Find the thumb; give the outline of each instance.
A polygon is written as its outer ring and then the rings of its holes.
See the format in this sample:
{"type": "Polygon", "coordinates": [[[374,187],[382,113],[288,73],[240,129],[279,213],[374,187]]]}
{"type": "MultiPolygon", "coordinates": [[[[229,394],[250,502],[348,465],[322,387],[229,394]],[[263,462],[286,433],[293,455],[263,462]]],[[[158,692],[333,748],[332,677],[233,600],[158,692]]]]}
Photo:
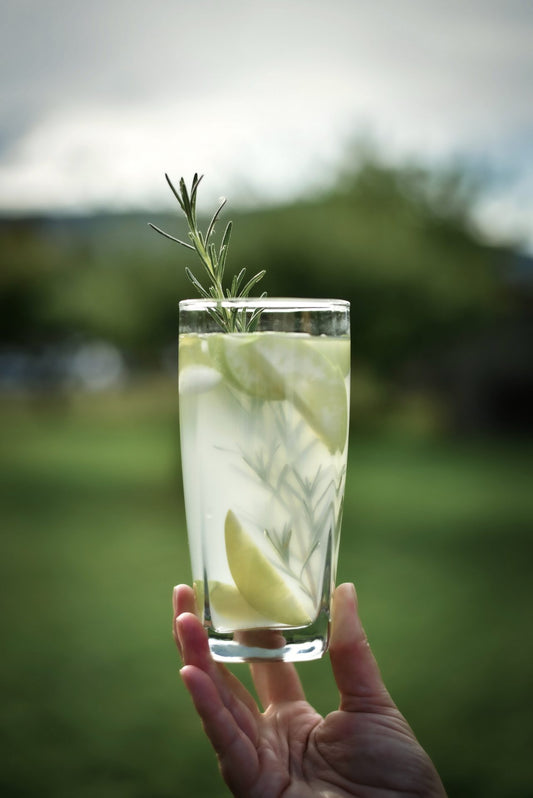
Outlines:
{"type": "Polygon", "coordinates": [[[330,648],[330,656],[335,680],[340,693],[340,709],[349,712],[380,710],[395,707],[383,682],[379,668],[372,652],[358,614],[356,594],[354,584],[344,583],[337,587],[333,601],[333,615],[330,648]]]}

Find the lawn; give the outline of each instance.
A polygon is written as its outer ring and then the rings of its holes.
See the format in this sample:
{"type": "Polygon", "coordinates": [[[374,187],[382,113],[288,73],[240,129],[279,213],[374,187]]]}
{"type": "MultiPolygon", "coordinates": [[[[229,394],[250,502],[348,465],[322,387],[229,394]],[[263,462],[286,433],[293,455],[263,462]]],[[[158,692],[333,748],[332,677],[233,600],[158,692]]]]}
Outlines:
{"type": "MultiPolygon", "coordinates": [[[[177,656],[170,635],[170,594],[173,583],[190,579],[180,480],[174,386],[146,389],[141,387],[121,395],[49,402],[2,403],[1,440],[3,653],[0,662],[3,708],[0,729],[4,761],[0,777],[2,796],[66,798],[226,797],[213,757],[179,680],[177,656]]],[[[529,570],[533,552],[533,467],[528,442],[423,440],[391,435],[364,437],[353,430],[338,580],[356,581],[362,616],[389,689],[436,763],[452,798],[525,798],[532,795],[530,757],[533,729],[531,617],[533,600],[529,570]]],[[[337,698],[327,659],[299,668],[310,697],[324,713],[335,706],[337,698]]]]}

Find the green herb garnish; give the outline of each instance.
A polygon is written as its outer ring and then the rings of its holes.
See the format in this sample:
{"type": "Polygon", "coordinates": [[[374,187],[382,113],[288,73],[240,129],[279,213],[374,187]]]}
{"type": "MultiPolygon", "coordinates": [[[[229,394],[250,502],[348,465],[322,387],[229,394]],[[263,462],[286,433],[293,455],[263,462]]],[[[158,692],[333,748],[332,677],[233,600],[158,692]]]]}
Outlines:
{"type": "MultiPolygon", "coordinates": [[[[247,268],[242,268],[239,273],[233,276],[230,286],[224,290],[223,279],[225,270],[228,248],[232,230],[232,222],[228,221],[218,249],[213,240],[216,223],[222,210],[226,203],[226,198],[222,200],[210,221],[205,234],[198,228],[196,209],[197,189],[203,177],[196,173],[193,178],[190,193],[182,177],[179,182],[179,192],[166,173],[165,178],[186,217],[189,229],[188,234],[191,243],[184,241],[168,233],[151,223],[150,226],[158,233],[183,246],[196,252],[200,259],[209,282],[207,289],[186,265],[185,269],[186,275],[200,295],[206,299],[222,300],[232,298],[245,298],[250,295],[252,288],[262,279],[266,272],[262,270],[253,276],[243,285],[247,268]]],[[[211,315],[225,332],[243,332],[255,330],[261,310],[257,309],[247,318],[246,311],[225,307],[221,304],[209,310],[211,315]]],[[[267,296],[265,291],[260,297],[267,296]]]]}

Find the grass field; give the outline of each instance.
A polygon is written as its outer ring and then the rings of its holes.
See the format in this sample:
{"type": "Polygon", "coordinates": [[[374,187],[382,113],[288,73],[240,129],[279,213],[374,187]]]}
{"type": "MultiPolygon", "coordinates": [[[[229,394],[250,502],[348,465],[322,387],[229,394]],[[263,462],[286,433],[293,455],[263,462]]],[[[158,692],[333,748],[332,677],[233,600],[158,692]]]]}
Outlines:
{"type": "MultiPolygon", "coordinates": [[[[178,457],[174,386],[164,386],[156,391],[135,390],[124,395],[34,406],[3,402],[1,423],[2,560],[1,565],[3,643],[0,670],[2,690],[0,793],[4,796],[52,798],[153,798],[226,796],[213,757],[178,677],[178,659],[170,635],[170,594],[173,583],[190,579],[178,457]]],[[[533,795],[530,760],[533,739],[532,660],[533,592],[529,573],[533,554],[533,467],[528,442],[412,440],[395,436],[363,438],[354,431],[351,444],[339,579],[356,581],[362,616],[389,689],[439,768],[451,798],[526,798],[533,795]]],[[[334,707],[337,699],[327,659],[299,668],[309,695],[323,713],[334,707]]]]}

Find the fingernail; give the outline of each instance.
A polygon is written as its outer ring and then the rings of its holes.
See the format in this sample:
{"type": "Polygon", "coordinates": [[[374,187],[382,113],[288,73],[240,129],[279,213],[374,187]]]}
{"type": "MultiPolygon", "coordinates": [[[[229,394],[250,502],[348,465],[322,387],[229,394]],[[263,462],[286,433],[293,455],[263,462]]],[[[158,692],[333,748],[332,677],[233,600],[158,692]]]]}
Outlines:
{"type": "Polygon", "coordinates": [[[174,619],[174,637],[179,654],[183,663],[183,646],[181,637],[180,632],[180,628],[178,622],[178,617],[174,619]]]}
{"type": "Polygon", "coordinates": [[[344,583],[339,586],[334,608],[333,622],[335,642],[341,645],[351,643],[354,639],[361,636],[362,630],[357,611],[357,599],[355,587],[353,583],[344,583]]]}
{"type": "Polygon", "coordinates": [[[173,587],[172,596],[172,601],[174,613],[175,614],[177,613],[178,593],[178,585],[177,585],[173,587]]]}
{"type": "Polygon", "coordinates": [[[187,680],[187,677],[189,673],[189,666],[185,664],[179,669],[179,674],[183,683],[188,690],[187,680]]]}
{"type": "Polygon", "coordinates": [[[175,622],[175,627],[177,636],[180,643],[181,644],[180,624],[179,623],[180,615],[178,615],[175,619],[174,624],[175,622]]]}

